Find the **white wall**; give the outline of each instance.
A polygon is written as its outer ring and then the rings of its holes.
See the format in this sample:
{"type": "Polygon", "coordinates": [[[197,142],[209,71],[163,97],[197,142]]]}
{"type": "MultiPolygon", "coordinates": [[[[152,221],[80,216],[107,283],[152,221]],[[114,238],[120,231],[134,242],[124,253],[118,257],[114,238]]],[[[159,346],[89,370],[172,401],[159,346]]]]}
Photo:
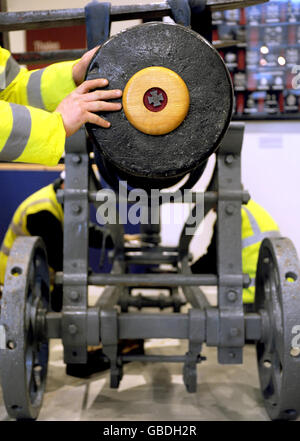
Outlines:
{"type": "Polygon", "coordinates": [[[278,223],[282,234],[292,239],[300,256],[300,162],[300,122],[291,122],[283,121],[279,122],[247,123],[242,156],[242,178],[245,188],[249,190],[252,198],[265,207],[278,223]]]}
{"type": "MultiPolygon", "coordinates": [[[[278,122],[257,122],[247,123],[242,151],[242,179],[245,189],[249,191],[252,198],[261,205],[271,214],[278,224],[282,235],[290,238],[294,244],[300,258],[300,135],[300,122],[276,121],[278,122]]],[[[211,214],[206,221],[200,242],[199,238],[192,239],[191,250],[195,259],[201,256],[205,251],[211,236],[212,225],[215,220],[215,216],[211,214]]],[[[162,226],[164,244],[174,245],[178,239],[180,232],[180,227],[174,227],[162,226]]],[[[209,176],[205,177],[197,188],[202,189],[209,176]]]]}

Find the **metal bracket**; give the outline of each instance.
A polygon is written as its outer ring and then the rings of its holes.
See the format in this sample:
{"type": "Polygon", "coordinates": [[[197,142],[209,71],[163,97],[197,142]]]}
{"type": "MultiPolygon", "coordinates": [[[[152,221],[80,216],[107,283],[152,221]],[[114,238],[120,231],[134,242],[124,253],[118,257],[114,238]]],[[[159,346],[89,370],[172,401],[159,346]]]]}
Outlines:
{"type": "Polygon", "coordinates": [[[101,332],[101,339],[103,347],[103,352],[110,360],[110,388],[118,388],[120,382],[123,376],[122,361],[118,355],[118,315],[115,309],[109,310],[102,310],[100,314],[101,332]]]}
{"type": "Polygon", "coordinates": [[[202,344],[205,340],[205,312],[201,310],[197,309],[189,309],[189,349],[185,356],[186,360],[183,367],[183,377],[184,383],[188,392],[193,393],[197,392],[197,362],[201,361],[202,358],[200,354],[202,348],[202,344]]]}
{"type": "Polygon", "coordinates": [[[66,175],[64,193],[64,251],[63,302],[62,335],[64,349],[64,363],[87,363],[87,341],[88,329],[87,325],[88,285],[88,230],[89,208],[88,194],[89,158],[86,142],[86,130],[82,129],[67,140],[65,161],[66,175]]]}
{"type": "Polygon", "coordinates": [[[242,196],[240,199],[224,197],[226,191],[241,192],[241,160],[240,155],[242,146],[244,130],[244,124],[232,123],[217,153],[216,170],[216,182],[219,195],[217,207],[217,267],[219,284],[218,285],[219,325],[219,336],[218,359],[221,364],[242,363],[242,349],[245,341],[244,332],[244,316],[242,298],[243,283],[241,249],[241,212],[242,196]],[[235,280],[234,284],[230,285],[230,279],[235,280]]]}

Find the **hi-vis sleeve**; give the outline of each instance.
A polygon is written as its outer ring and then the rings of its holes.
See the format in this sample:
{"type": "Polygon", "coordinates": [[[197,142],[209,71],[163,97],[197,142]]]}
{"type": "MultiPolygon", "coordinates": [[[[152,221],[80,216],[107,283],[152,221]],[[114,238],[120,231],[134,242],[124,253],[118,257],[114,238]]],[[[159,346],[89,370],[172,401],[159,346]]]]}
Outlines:
{"type": "Polygon", "coordinates": [[[57,112],[51,113],[31,107],[0,101],[0,113],[1,117],[0,126],[0,161],[37,163],[40,164],[52,166],[57,164],[63,153],[65,144],[65,131],[61,115],[57,112]]]}
{"type": "Polygon", "coordinates": [[[58,104],[76,88],[72,75],[72,67],[78,61],[56,63],[44,69],[31,71],[21,68],[8,51],[0,47],[0,161],[12,161],[36,163],[48,165],[56,165],[64,151],[65,139],[65,132],[61,115],[55,111],[58,104]]]}

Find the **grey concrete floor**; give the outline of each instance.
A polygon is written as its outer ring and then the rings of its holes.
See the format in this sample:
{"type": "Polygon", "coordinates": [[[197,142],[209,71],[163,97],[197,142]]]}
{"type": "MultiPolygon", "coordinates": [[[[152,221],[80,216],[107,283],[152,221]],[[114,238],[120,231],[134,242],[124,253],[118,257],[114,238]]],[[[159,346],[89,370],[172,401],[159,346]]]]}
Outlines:
{"type": "MultiPolygon", "coordinates": [[[[46,392],[39,420],[45,421],[62,420],[72,421],[85,420],[134,421],[138,420],[155,421],[171,421],[188,420],[192,421],[215,420],[268,420],[261,397],[256,362],[255,346],[247,345],[244,349],[244,365],[219,365],[217,361],[217,349],[204,346],[202,353],[208,359],[197,366],[198,378],[198,391],[194,395],[187,392],[182,380],[182,363],[150,363],[134,362],[124,365],[124,375],[118,390],[110,388],[109,371],[95,374],[88,379],[78,379],[66,375],[61,340],[51,340],[46,392]]],[[[180,340],[163,339],[159,340],[146,340],[145,350],[147,354],[182,355],[187,351],[187,342],[180,340]]],[[[89,304],[93,305],[103,291],[90,286],[89,295],[89,304]]],[[[0,421],[10,419],[7,415],[0,390],[0,421]]],[[[206,292],[211,304],[216,304],[216,293],[214,289],[206,292]]]]}
{"type": "MultiPolygon", "coordinates": [[[[52,340],[46,393],[39,420],[67,420],[71,421],[82,420],[153,420],[196,420],[267,420],[268,418],[264,409],[259,388],[254,347],[245,346],[243,365],[222,366],[217,364],[216,349],[204,347],[203,353],[208,360],[198,366],[198,390],[196,394],[187,393],[182,381],[182,364],[132,362],[124,366],[124,375],[118,390],[110,389],[108,371],[99,374],[95,374],[85,381],[65,375],[65,366],[62,361],[62,346],[60,340],[52,340]]],[[[186,349],[186,342],[175,340],[150,340],[145,343],[147,353],[164,354],[183,354],[186,349]]],[[[0,392],[0,420],[7,420],[8,418],[0,392]]]]}

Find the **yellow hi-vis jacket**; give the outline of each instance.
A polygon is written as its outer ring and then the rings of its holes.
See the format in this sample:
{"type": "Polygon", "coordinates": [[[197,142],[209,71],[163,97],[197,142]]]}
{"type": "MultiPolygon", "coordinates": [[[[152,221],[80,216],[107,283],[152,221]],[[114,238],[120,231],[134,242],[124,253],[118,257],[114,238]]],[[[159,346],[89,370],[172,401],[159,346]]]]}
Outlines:
{"type": "Polygon", "coordinates": [[[5,236],[0,251],[0,284],[4,284],[5,271],[8,257],[16,237],[21,236],[28,236],[30,235],[27,229],[27,216],[34,214],[43,210],[46,210],[52,213],[59,221],[63,223],[64,217],[62,206],[57,200],[57,199],[53,184],[46,186],[31,195],[21,203],[15,212],[5,236]]]}
{"type": "Polygon", "coordinates": [[[243,273],[247,273],[251,278],[251,284],[249,288],[243,289],[243,303],[250,303],[254,302],[255,294],[255,281],[257,261],[258,261],[259,250],[262,240],[267,237],[279,236],[279,229],[276,223],[265,209],[251,199],[247,205],[243,205],[241,210],[242,222],[242,265],[243,273]]]}
{"type": "Polygon", "coordinates": [[[0,47],[0,161],[37,163],[47,165],[56,165],[63,154],[66,135],[61,115],[54,110],[64,98],[76,88],[72,74],[73,65],[78,61],[56,63],[44,69],[29,71],[25,68],[21,68],[8,51],[0,47]]]}

